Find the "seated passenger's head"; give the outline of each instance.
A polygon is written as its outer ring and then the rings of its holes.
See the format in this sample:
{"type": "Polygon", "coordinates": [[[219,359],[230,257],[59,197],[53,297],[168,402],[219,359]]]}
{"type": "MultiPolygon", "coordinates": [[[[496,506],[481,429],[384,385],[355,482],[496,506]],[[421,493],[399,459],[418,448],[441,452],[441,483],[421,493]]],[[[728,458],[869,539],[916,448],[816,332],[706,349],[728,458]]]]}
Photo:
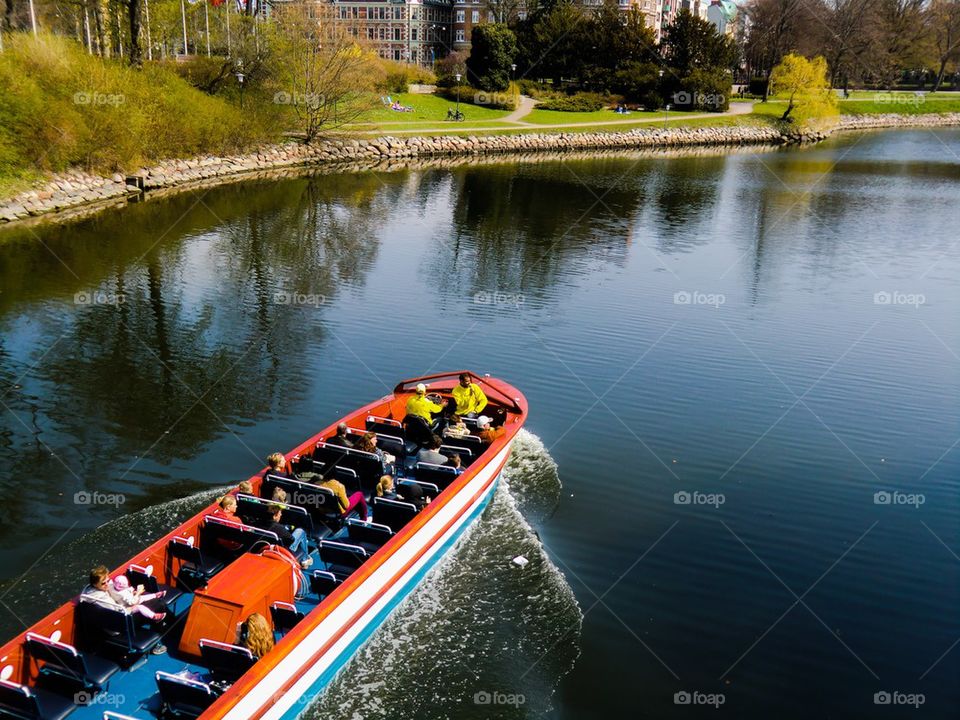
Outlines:
{"type": "Polygon", "coordinates": [[[460,385],[465,388],[471,384],[470,376],[466,373],[459,374],[460,385]]]}
{"type": "Polygon", "coordinates": [[[477,425],[480,430],[488,429],[492,421],[490,417],[484,416],[480,416],[477,421],[477,425]]]}
{"type": "Polygon", "coordinates": [[[463,423],[462,419],[459,415],[455,414],[453,414],[450,420],[451,424],[455,425],[459,425],[463,423]]]}
{"type": "Polygon", "coordinates": [[[283,454],[279,452],[275,452],[268,456],[267,459],[268,464],[272,470],[283,471],[286,465],[286,460],[283,454]]]}
{"type": "Polygon", "coordinates": [[[240,493],[247,494],[253,494],[253,484],[249,481],[245,480],[245,481],[240,482],[237,489],[240,493]]]}
{"type": "Polygon", "coordinates": [[[377,496],[381,497],[393,490],[394,483],[391,475],[382,475],[376,487],[376,492],[377,496]]]}
{"type": "Polygon", "coordinates": [[[415,391],[418,396],[424,396],[426,393],[426,384],[420,383],[416,385],[415,391]]]}
{"type": "Polygon", "coordinates": [[[346,423],[339,423],[337,427],[337,435],[342,437],[346,437],[347,433],[348,427],[346,423]]]}
{"type": "Polygon", "coordinates": [[[91,570],[89,574],[89,586],[99,589],[105,589],[109,575],[109,571],[107,567],[103,565],[98,565],[91,570]]]}
{"type": "Polygon", "coordinates": [[[256,657],[261,658],[272,649],[274,644],[273,631],[269,623],[265,617],[258,613],[253,613],[247,618],[246,625],[246,632],[245,645],[256,657]]]}
{"type": "Polygon", "coordinates": [[[219,504],[222,509],[231,512],[235,512],[237,508],[237,502],[236,498],[232,495],[226,495],[221,499],[219,504]]]}
{"type": "Polygon", "coordinates": [[[441,437],[439,435],[433,434],[429,446],[429,448],[433,450],[437,450],[441,447],[443,442],[441,437]]]}
{"type": "Polygon", "coordinates": [[[454,467],[457,468],[461,467],[461,458],[459,454],[452,454],[449,459],[450,464],[454,467]]]}
{"type": "Polygon", "coordinates": [[[279,487],[275,487],[273,491],[271,499],[275,501],[282,502],[286,502],[287,495],[284,489],[279,487]]]}
{"type": "Polygon", "coordinates": [[[363,435],[359,444],[359,449],[364,451],[371,452],[375,451],[377,435],[372,432],[368,432],[363,435]]]}
{"type": "Polygon", "coordinates": [[[279,522],[282,516],[283,508],[280,504],[273,503],[269,505],[269,511],[272,517],[275,522],[279,522]]]}

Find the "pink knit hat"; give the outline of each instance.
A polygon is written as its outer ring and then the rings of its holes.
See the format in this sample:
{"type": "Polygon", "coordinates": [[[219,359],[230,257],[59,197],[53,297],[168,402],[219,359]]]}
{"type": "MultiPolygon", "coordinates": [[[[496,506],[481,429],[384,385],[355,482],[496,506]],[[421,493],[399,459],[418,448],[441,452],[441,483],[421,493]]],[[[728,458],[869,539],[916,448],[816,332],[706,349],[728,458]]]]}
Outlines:
{"type": "Polygon", "coordinates": [[[130,586],[129,580],[127,579],[125,575],[120,575],[113,579],[113,585],[116,590],[122,592],[128,589],[130,586]]]}

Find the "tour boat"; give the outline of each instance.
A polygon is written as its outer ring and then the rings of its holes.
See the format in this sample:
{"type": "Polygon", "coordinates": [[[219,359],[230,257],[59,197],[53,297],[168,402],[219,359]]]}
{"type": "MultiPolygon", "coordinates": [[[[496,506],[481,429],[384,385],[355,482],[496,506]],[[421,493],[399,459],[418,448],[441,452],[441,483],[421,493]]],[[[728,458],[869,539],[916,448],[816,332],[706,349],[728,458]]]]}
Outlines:
{"type": "Polygon", "coordinates": [[[110,583],[123,574],[133,587],[143,585],[148,592],[166,591],[167,616],[160,624],[118,605],[84,600],[79,595],[0,648],[0,717],[31,720],[148,719],[167,717],[235,720],[296,718],[470,526],[491,499],[514,438],[527,417],[527,402],[519,391],[500,379],[466,373],[488,398],[481,414],[493,419],[497,437],[479,437],[476,419],[465,418],[469,435],[445,439],[441,454],[461,456],[462,473],[450,466],[417,461],[418,445],[405,408],[421,383],[440,398],[451,398],[461,372],[430,375],[403,381],[390,394],[343,417],[287,453],[296,477],[273,474],[266,467],[250,479],[251,492],[229,491],[237,497],[239,522],[218,516],[215,502],[110,573],[110,583]],[[423,495],[419,503],[376,496],[374,489],[383,471],[383,457],[332,443],[339,423],[346,423],[348,436],[376,432],[379,448],[394,456],[400,497],[423,495]],[[305,570],[269,529],[275,487],[287,492],[280,523],[306,531],[312,565],[305,570]],[[363,491],[373,512],[368,521],[342,516],[334,494],[310,481],[310,472],[340,480],[348,491],[363,491]],[[276,645],[259,659],[242,644],[241,627],[253,612],[269,619],[276,645]]]}

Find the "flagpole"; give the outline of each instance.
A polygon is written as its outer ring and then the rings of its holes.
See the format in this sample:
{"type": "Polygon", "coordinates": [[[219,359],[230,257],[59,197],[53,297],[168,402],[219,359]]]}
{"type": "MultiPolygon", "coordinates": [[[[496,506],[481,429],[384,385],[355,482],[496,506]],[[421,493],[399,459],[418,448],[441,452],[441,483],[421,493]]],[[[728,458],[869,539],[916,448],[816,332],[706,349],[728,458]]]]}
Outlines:
{"type": "Polygon", "coordinates": [[[147,49],[148,61],[152,61],[152,45],[149,10],[149,0],[144,0],[144,5],[146,25],[146,31],[148,47],[147,49]]]}
{"type": "Polygon", "coordinates": [[[210,35],[209,25],[208,6],[208,2],[205,1],[204,4],[205,26],[206,40],[206,44],[207,56],[210,57],[211,56],[210,35]]]}
{"type": "Polygon", "coordinates": [[[230,6],[231,0],[227,0],[225,4],[226,8],[226,22],[227,42],[228,58],[232,55],[231,39],[230,26],[230,6]]]}

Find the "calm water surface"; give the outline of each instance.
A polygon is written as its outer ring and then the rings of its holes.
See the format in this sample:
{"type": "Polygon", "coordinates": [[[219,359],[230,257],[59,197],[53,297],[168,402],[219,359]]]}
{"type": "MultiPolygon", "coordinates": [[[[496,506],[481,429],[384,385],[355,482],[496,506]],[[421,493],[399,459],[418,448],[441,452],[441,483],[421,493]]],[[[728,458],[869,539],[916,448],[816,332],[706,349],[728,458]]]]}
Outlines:
{"type": "Polygon", "coordinates": [[[154,201],[65,226],[0,234],[0,485],[0,625],[6,638],[74,593],[92,562],[118,563],[214,496],[216,489],[252,474],[271,450],[284,449],[405,377],[464,366],[506,378],[527,393],[532,413],[506,488],[459,550],[373,640],[311,712],[314,717],[522,718],[675,717],[956,717],[960,706],[960,506],[960,287],[960,131],[936,130],[847,135],[811,149],[663,158],[630,155],[246,183],[154,201]],[[876,692],[923,694],[919,709],[874,704],[876,692]],[[523,697],[523,704],[476,705],[478,691],[523,697]],[[676,703],[690,701],[724,700],[719,710],[676,703]],[[508,562],[520,552],[533,559],[523,571],[508,562]]]}

